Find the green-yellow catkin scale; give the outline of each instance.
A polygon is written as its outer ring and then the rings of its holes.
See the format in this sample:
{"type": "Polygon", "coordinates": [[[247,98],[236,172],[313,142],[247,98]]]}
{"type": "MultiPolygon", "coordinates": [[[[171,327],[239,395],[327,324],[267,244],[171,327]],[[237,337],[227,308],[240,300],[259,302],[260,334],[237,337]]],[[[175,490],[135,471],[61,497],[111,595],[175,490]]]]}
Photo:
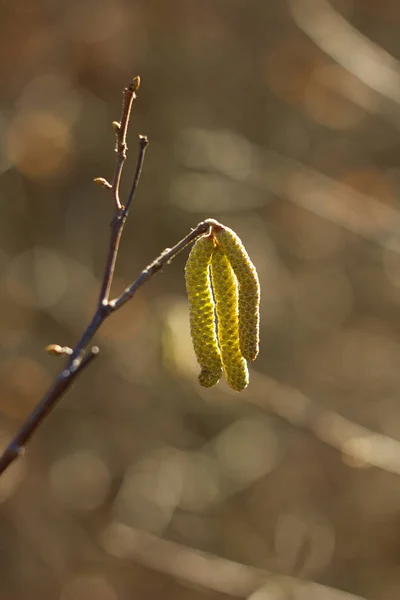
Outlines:
{"type": "Polygon", "coordinates": [[[249,383],[247,364],[241,353],[239,341],[238,289],[237,280],[227,257],[220,247],[216,247],[212,257],[211,268],[212,282],[218,322],[218,339],[221,352],[224,370],[227,382],[235,391],[242,391],[249,383]]]}
{"type": "Polygon", "coordinates": [[[215,309],[210,280],[210,263],[214,248],[214,241],[208,236],[203,236],[198,239],[193,246],[188,258],[185,269],[186,286],[190,309],[190,330],[196,356],[201,368],[199,379],[200,384],[205,387],[211,387],[217,384],[222,375],[222,360],[216,336],[215,309]]]}
{"type": "Polygon", "coordinates": [[[236,276],[239,286],[239,331],[240,347],[242,355],[246,360],[255,360],[258,354],[259,348],[259,320],[260,288],[258,276],[256,269],[251,260],[240,239],[232,229],[224,227],[215,231],[215,235],[220,247],[224,252],[228,258],[236,276]]]}

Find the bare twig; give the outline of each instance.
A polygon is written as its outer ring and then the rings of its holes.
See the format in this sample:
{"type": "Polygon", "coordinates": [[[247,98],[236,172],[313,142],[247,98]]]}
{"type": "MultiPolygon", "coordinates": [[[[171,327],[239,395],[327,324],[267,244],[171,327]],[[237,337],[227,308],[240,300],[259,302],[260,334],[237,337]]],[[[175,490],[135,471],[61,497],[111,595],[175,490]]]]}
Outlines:
{"type": "Polygon", "coordinates": [[[109,296],[122,233],[139,181],[148,141],[146,136],[139,136],[139,151],[133,183],[125,206],[120,203],[119,190],[122,171],[127,154],[126,136],[133,102],[141,81],[137,76],[124,91],[121,117],[121,121],[113,123],[116,136],[116,165],[112,185],[102,178],[97,177],[95,181],[111,191],[115,202],[115,214],[111,224],[111,231],[107,258],[97,306],[92,318],[74,349],[52,344],[46,348],[49,353],[68,357],[66,366],[59,374],[50,388],[28,417],[0,457],[0,476],[18,456],[23,454],[25,445],[46,417],[71,385],[79,373],[83,371],[98,354],[98,347],[87,350],[94,336],[107,317],[126,303],[141,286],[191,242],[214,227],[221,226],[217,221],[210,219],[201,222],[186,236],[172,248],[165,249],[119,297],[109,302],[109,296]]]}
{"type": "Polygon", "coordinates": [[[139,156],[133,184],[130,191],[126,205],[123,207],[122,218],[125,219],[127,218],[130,207],[136,191],[138,183],[140,179],[143,163],[144,153],[146,148],[148,144],[148,140],[146,136],[139,135],[139,156]]]}
{"type": "Polygon", "coordinates": [[[162,252],[160,256],[144,269],[137,279],[122,293],[120,297],[116,298],[109,303],[110,309],[114,311],[118,309],[126,303],[142,285],[166,264],[167,264],[189,244],[201,235],[207,232],[210,228],[219,227],[220,225],[215,219],[208,219],[198,224],[187,236],[186,236],[172,248],[168,248],[162,252]]]}
{"type": "Polygon", "coordinates": [[[124,163],[126,159],[128,147],[127,148],[126,138],[130,117],[133,100],[136,99],[136,92],[140,86],[140,77],[136,76],[131,83],[123,92],[123,99],[121,117],[120,122],[115,122],[113,123],[116,136],[116,146],[115,150],[117,154],[116,164],[112,183],[111,187],[116,205],[117,209],[121,209],[122,206],[120,201],[119,194],[120,182],[124,163]]]}
{"type": "Polygon", "coordinates": [[[116,164],[111,190],[116,204],[116,215],[111,225],[112,229],[110,239],[108,256],[99,298],[99,305],[103,305],[107,302],[111,286],[122,233],[123,229],[140,177],[146,149],[148,145],[148,140],[146,136],[139,136],[139,152],[134,180],[126,206],[122,206],[119,197],[119,189],[123,166],[125,162],[128,148],[126,141],[126,137],[133,100],[136,98],[136,92],[140,85],[140,77],[135,77],[131,85],[124,90],[123,98],[121,123],[114,122],[114,127],[116,135],[116,151],[117,155],[116,164]]]}
{"type": "Polygon", "coordinates": [[[400,211],[391,205],[385,203],[372,195],[366,194],[358,191],[341,181],[328,176],[302,162],[293,159],[273,151],[262,150],[260,163],[260,167],[255,169],[249,178],[249,184],[256,190],[266,191],[277,196],[285,199],[297,206],[323,219],[374,243],[387,251],[399,254],[400,211]],[[372,227],[370,223],[372,219],[376,226],[372,227]]]}

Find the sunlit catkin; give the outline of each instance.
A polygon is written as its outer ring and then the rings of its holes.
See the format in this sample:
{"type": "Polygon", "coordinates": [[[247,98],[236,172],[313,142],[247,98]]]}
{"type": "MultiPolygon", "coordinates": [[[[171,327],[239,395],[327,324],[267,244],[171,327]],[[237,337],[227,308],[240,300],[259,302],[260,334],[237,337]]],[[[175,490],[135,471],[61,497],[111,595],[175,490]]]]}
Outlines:
{"type": "Polygon", "coordinates": [[[240,347],[242,355],[246,360],[255,360],[258,354],[259,348],[259,315],[260,289],[258,275],[256,269],[248,255],[239,237],[230,228],[222,227],[215,232],[216,239],[219,243],[220,247],[227,256],[235,274],[239,285],[239,333],[240,347]]]}
{"type": "Polygon", "coordinates": [[[200,384],[205,387],[211,387],[217,384],[222,374],[222,364],[221,353],[218,346],[216,334],[215,310],[210,278],[210,263],[214,248],[213,240],[208,236],[203,236],[196,241],[189,255],[185,270],[186,287],[189,301],[190,313],[190,330],[196,356],[201,368],[199,379],[200,384]]]}
{"type": "Polygon", "coordinates": [[[239,342],[238,288],[236,278],[228,259],[220,247],[215,248],[212,258],[211,267],[212,283],[216,306],[217,317],[218,339],[222,357],[223,366],[227,382],[235,391],[242,391],[248,384],[249,380],[247,364],[241,353],[239,342]]]}

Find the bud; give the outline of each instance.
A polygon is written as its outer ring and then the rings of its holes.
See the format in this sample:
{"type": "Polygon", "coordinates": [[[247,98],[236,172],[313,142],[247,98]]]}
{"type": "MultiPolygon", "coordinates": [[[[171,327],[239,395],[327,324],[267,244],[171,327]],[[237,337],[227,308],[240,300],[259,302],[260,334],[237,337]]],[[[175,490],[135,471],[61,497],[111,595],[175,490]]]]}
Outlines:
{"type": "Polygon", "coordinates": [[[130,88],[135,92],[139,89],[141,81],[140,76],[135,76],[132,81],[130,88]]]}
{"type": "Polygon", "coordinates": [[[112,187],[112,186],[106,179],[101,177],[98,177],[93,180],[94,182],[95,183],[107,189],[111,189],[112,187]]]}
{"type": "Polygon", "coordinates": [[[51,344],[47,346],[46,345],[45,351],[50,355],[57,356],[68,355],[72,354],[72,349],[68,347],[61,347],[60,345],[56,344],[51,344]]]}

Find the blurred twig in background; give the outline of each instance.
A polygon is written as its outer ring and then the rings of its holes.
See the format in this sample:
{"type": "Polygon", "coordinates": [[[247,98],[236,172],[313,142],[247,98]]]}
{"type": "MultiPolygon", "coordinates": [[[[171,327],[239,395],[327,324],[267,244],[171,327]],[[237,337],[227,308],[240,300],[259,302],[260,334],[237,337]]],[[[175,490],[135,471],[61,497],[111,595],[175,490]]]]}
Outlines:
{"type": "Polygon", "coordinates": [[[400,476],[400,442],[389,437],[372,431],[342,416],[334,411],[325,409],[320,405],[296,389],[273,380],[264,375],[252,372],[252,381],[255,387],[251,396],[245,392],[245,400],[265,410],[271,410],[277,415],[295,426],[310,431],[317,439],[339,451],[343,455],[343,460],[355,467],[366,468],[374,466],[393,474],[400,476]]]}
{"type": "Polygon", "coordinates": [[[206,590],[226,594],[235,598],[245,598],[249,600],[269,600],[269,598],[280,600],[365,600],[360,596],[351,594],[323,585],[273,573],[235,562],[204,552],[159,538],[153,535],[121,525],[117,525],[104,532],[102,542],[111,554],[115,553],[119,558],[130,559],[147,567],[177,578],[189,584],[206,590]]]}
{"type": "MultiPolygon", "coordinates": [[[[386,51],[358,31],[341,15],[337,12],[327,0],[291,0],[290,5],[295,19],[298,25],[315,43],[319,47],[338,63],[377,93],[400,106],[400,63],[386,51]]],[[[396,127],[400,127],[398,119],[396,127]]]]}

